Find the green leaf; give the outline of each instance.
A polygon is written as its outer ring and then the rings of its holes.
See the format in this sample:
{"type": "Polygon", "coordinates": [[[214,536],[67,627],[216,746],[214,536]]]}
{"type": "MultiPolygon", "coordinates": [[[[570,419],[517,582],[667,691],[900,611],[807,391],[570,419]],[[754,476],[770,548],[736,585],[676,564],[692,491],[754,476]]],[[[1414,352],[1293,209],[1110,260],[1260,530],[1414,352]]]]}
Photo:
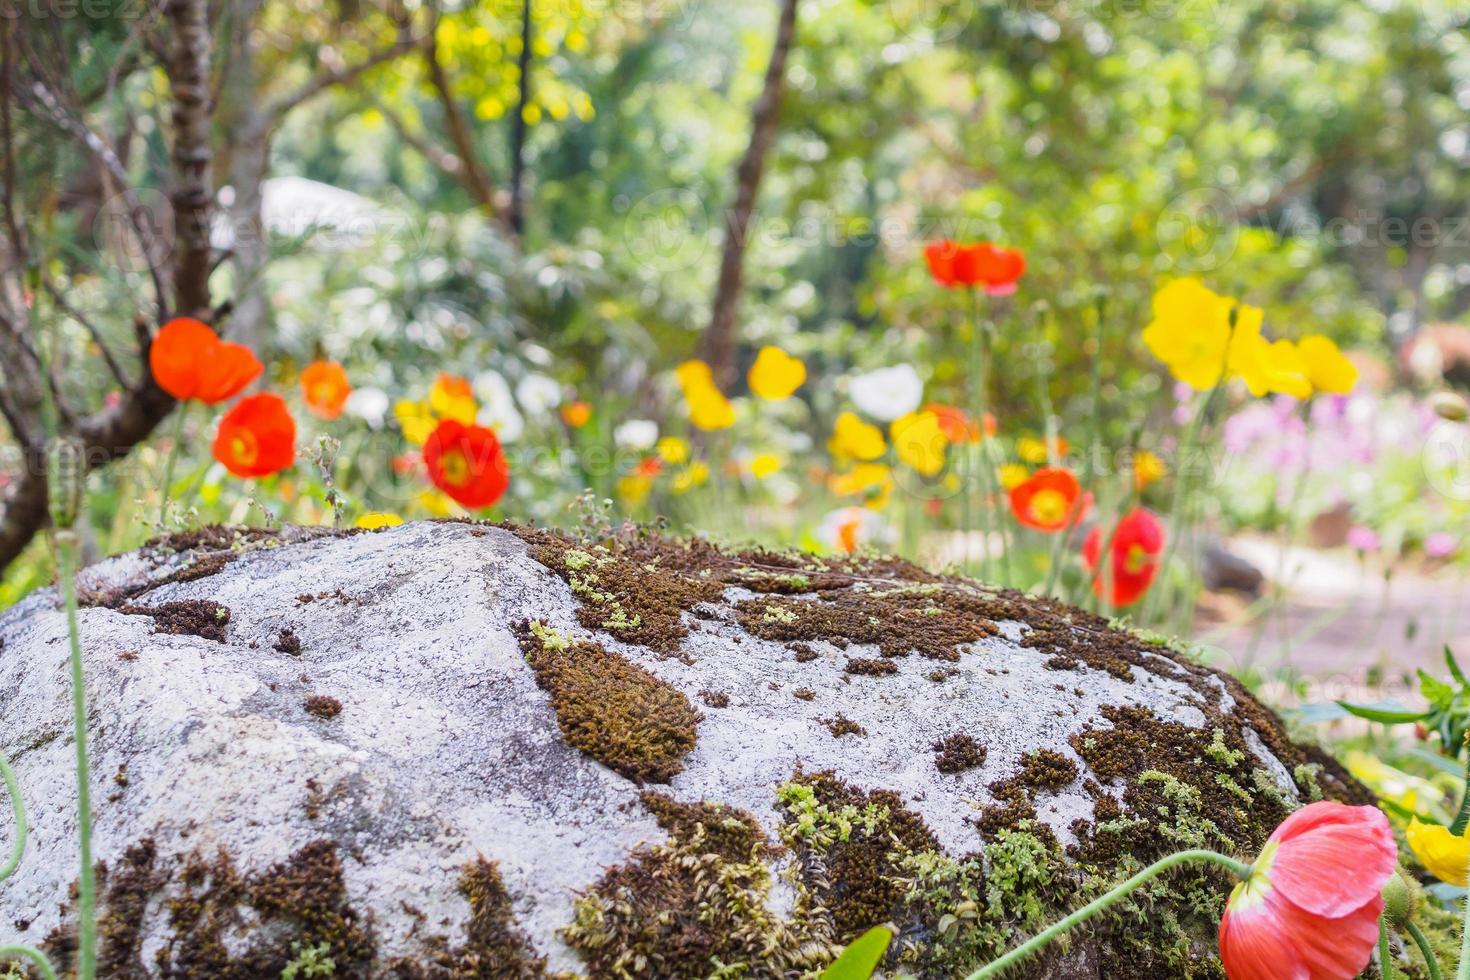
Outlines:
{"type": "Polygon", "coordinates": [[[1315,702],[1298,707],[1285,709],[1282,713],[1288,715],[1295,721],[1302,724],[1319,724],[1339,720],[1347,716],[1346,710],[1340,704],[1327,702],[1315,702]]]}
{"type": "Polygon", "coordinates": [[[1444,648],[1444,654],[1447,666],[1452,676],[1459,685],[1463,688],[1470,688],[1470,683],[1457,661],[1450,646],[1447,643],[1444,648]]]}
{"type": "Polygon", "coordinates": [[[1416,819],[1423,823],[1432,824],[1437,822],[1432,816],[1412,810],[1400,804],[1388,799],[1379,799],[1379,805],[1383,808],[1405,820],[1416,819]]]}
{"type": "Polygon", "coordinates": [[[893,935],[887,926],[875,926],[851,943],[833,963],[822,972],[819,980],[870,980],[886,952],[893,935]]]}
{"type": "Polygon", "coordinates": [[[1380,705],[1356,705],[1343,701],[1337,701],[1338,705],[1350,714],[1363,719],[1389,725],[1404,724],[1422,721],[1429,717],[1429,712],[1416,712],[1405,709],[1395,703],[1387,702],[1380,705]]]}
{"type": "Polygon", "coordinates": [[[1452,706],[1455,694],[1454,688],[1447,684],[1429,675],[1423,669],[1419,669],[1417,673],[1420,681],[1421,693],[1432,706],[1443,710],[1452,706]]]}
{"type": "Polygon", "coordinates": [[[1458,778],[1464,778],[1464,766],[1454,759],[1437,752],[1432,752],[1416,746],[1407,749],[1406,754],[1441,773],[1458,778]]]}

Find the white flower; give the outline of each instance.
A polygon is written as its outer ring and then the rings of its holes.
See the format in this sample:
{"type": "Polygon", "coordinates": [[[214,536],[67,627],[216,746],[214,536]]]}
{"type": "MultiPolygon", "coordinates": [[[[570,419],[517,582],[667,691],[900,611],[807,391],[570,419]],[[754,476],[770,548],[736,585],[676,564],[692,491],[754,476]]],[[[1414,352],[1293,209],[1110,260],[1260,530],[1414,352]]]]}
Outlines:
{"type": "Polygon", "coordinates": [[[514,443],[524,431],[524,421],[517,407],[508,384],[500,374],[492,370],[480,373],[473,379],[472,388],[481,406],[476,419],[477,423],[494,430],[502,443],[514,443]]]}
{"type": "Polygon", "coordinates": [[[832,510],[824,517],[814,535],[827,548],[834,551],[851,551],[865,546],[891,544],[894,539],[894,532],[880,514],[868,508],[857,506],[850,506],[832,510]]]}
{"type": "Polygon", "coordinates": [[[353,388],[344,405],[344,410],[347,414],[365,421],[371,428],[380,428],[384,423],[390,404],[389,396],[382,389],[371,387],[353,388]]]}
{"type": "Polygon", "coordinates": [[[658,427],[655,421],[643,419],[632,419],[619,424],[614,431],[614,441],[620,448],[632,451],[644,451],[652,448],[658,439],[658,427]]]}
{"type": "Polygon", "coordinates": [[[923,383],[913,365],[905,364],[873,371],[853,377],[850,384],[851,399],[863,413],[877,420],[890,422],[919,409],[923,395],[923,383]]]}
{"type": "Polygon", "coordinates": [[[532,416],[546,416],[562,402],[562,390],[560,384],[553,379],[543,374],[534,373],[526,375],[516,386],[516,396],[524,410],[532,416]]]}

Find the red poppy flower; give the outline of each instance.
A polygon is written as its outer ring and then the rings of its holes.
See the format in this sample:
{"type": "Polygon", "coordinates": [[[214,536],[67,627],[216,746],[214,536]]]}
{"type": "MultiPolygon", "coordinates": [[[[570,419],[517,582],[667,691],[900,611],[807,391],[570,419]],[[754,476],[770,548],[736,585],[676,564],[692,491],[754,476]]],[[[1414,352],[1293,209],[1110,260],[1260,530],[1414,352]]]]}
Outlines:
{"type": "Polygon", "coordinates": [[[319,360],[307,366],[302,373],[301,384],[306,404],[313,413],[324,419],[331,420],[339,417],[352,389],[344,368],[338,362],[319,360]]]}
{"type": "Polygon", "coordinates": [[[213,447],[213,456],[234,475],[245,478],[263,477],[290,467],[295,459],[295,424],[283,399],[276,394],[264,393],[246,397],[233,406],[221,420],[213,447]]]}
{"type": "Polygon", "coordinates": [[[990,295],[1009,295],[1016,291],[1018,282],[1027,267],[1024,255],[1020,250],[1001,247],[990,243],[981,243],[965,249],[962,256],[956,263],[957,274],[964,280],[981,287],[990,295]]]}
{"type": "Polygon", "coordinates": [[[467,509],[478,509],[491,506],[503,495],[509,484],[509,467],[498,438],[491,429],[477,425],[465,425],[450,418],[440,422],[423,447],[423,456],[430,478],[436,487],[467,509]]]}
{"type": "Polygon", "coordinates": [[[1135,508],[1118,523],[1110,543],[1111,561],[1108,568],[1098,569],[1103,534],[1100,528],[1093,528],[1083,544],[1083,557],[1087,568],[1093,571],[1093,592],[1118,607],[1125,607],[1134,603],[1148,591],[1159,570],[1158,559],[1165,543],[1165,528],[1156,515],[1146,508],[1135,508]]]}
{"type": "Polygon", "coordinates": [[[646,457],[639,462],[635,468],[636,475],[651,478],[657,476],[663,470],[663,460],[657,455],[646,457]]]}
{"type": "Polygon", "coordinates": [[[955,264],[961,248],[957,243],[946,239],[928,244],[923,251],[932,278],[941,285],[952,288],[961,284],[956,275],[955,264]]]}
{"type": "Polygon", "coordinates": [[[1013,512],[1021,525],[1049,533],[1060,531],[1081,521],[1091,504],[1090,495],[1084,496],[1077,478],[1071,470],[1063,468],[1042,468],[1008,492],[1013,512]]]}
{"type": "Polygon", "coordinates": [[[262,373],[264,367],[251,351],[242,345],[222,341],[212,328],[195,318],[179,317],[170,320],[162,327],[152,342],[149,353],[150,370],[159,387],[180,401],[192,399],[211,405],[226,401],[238,394],[262,373]]]}
{"type": "Polygon", "coordinates": [[[1397,866],[1397,846],[1387,818],[1374,806],[1351,807],[1333,802],[1317,802],[1295,812],[1278,827],[1252,866],[1251,875],[1234,889],[1219,927],[1220,954],[1229,980],[1350,980],[1366,968],[1378,938],[1378,921],[1384,906],[1380,891],[1397,866]]]}

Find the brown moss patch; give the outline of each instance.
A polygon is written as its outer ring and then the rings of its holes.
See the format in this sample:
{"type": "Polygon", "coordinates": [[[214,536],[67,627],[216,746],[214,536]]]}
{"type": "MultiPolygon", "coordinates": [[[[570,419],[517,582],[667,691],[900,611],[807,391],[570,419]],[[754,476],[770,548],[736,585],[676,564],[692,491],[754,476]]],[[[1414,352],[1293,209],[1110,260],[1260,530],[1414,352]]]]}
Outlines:
{"type": "Polygon", "coordinates": [[[403,980],[531,980],[547,976],[544,958],[536,956],[530,938],[517,927],[511,901],[495,863],[481,857],[464,868],[459,879],[459,890],[469,904],[470,914],[465,926],[465,941],[451,949],[440,939],[430,944],[439,947],[430,952],[423,961],[400,959],[388,964],[383,976],[403,980]]]}
{"type": "Polygon", "coordinates": [[[966,734],[958,733],[936,741],[932,747],[936,754],[935,765],[939,772],[946,774],[955,774],[983,766],[988,754],[988,749],[966,734]]]}
{"type": "Polygon", "coordinates": [[[309,843],[286,860],[257,875],[243,876],[223,850],[211,861],[194,856],[186,860],[177,877],[182,891],[167,902],[171,936],[157,955],[158,975],[166,980],[248,980],[280,976],[300,947],[327,945],[338,977],[368,976],[377,948],[372,932],[349,903],[341,865],[334,842],[322,840],[309,843]],[[248,933],[256,941],[243,945],[238,938],[248,933]]]}
{"type": "Polygon", "coordinates": [[[329,720],[339,716],[343,708],[341,701],[335,697],[324,695],[313,695],[304,701],[304,709],[310,714],[318,718],[329,720]]]}
{"type": "Polygon", "coordinates": [[[154,632],[172,635],[192,635],[222,643],[226,640],[226,628],[230,622],[231,612],[228,607],[208,600],[191,599],[166,602],[158,606],[123,605],[117,611],[125,615],[140,615],[152,617],[155,621],[154,632]]]}
{"type": "Polygon", "coordinates": [[[698,723],[703,719],[684,694],[621,655],[589,642],[555,637],[540,624],[523,623],[516,632],[540,687],[548,692],[561,729],[567,742],[635,783],[664,783],[683,769],[683,759],[696,745],[698,723]]]}
{"type": "Polygon", "coordinates": [[[699,696],[701,700],[706,706],[717,709],[729,707],[730,702],[729,696],[726,692],[704,689],[699,692],[699,696]]]}
{"type": "Polygon", "coordinates": [[[168,877],[157,868],[158,858],[156,845],[152,839],[143,839],[127,849],[121,859],[109,867],[99,866],[99,907],[103,910],[97,920],[98,945],[97,976],[125,980],[147,980],[149,974],[140,957],[144,914],[152,895],[166,883],[168,877]]]}
{"type": "Polygon", "coordinates": [[[749,633],[764,639],[783,642],[825,640],[841,647],[853,644],[874,644],[886,658],[903,657],[915,652],[932,659],[958,661],[960,645],[971,644],[1000,632],[972,597],[955,594],[942,603],[934,602],[936,591],[901,587],[883,590],[845,590],[825,593],[821,599],[801,599],[762,597],[737,603],[736,618],[749,633]]]}
{"type": "Polygon", "coordinates": [[[1040,793],[1058,791],[1072,784],[1078,778],[1078,768],[1072,760],[1052,750],[1038,750],[1022,757],[1018,772],[1009,778],[992,782],[988,788],[993,797],[999,802],[982,810],[975,822],[985,840],[997,839],[1004,831],[1022,830],[1033,834],[1048,844],[1055,845],[1055,835],[1047,826],[1038,822],[1035,804],[1040,793]]]}
{"type": "Polygon", "coordinates": [[[303,649],[301,641],[292,628],[288,627],[281,630],[274,645],[276,651],[299,657],[303,649]]]}
{"type": "Polygon", "coordinates": [[[826,726],[833,737],[839,738],[845,736],[852,735],[865,737],[867,733],[865,728],[858,723],[840,713],[831,719],[822,719],[822,724],[826,726]]]}
{"type": "Polygon", "coordinates": [[[751,815],[719,804],[686,804],[646,792],[642,798],[671,837],[665,844],[637,849],[626,863],[609,868],[575,903],[574,919],[561,936],[582,958],[589,976],[615,978],[733,976],[771,977],[813,975],[837,954],[825,916],[801,893],[789,918],[777,916],[768,908],[771,876],[766,863],[771,847],[751,815]]]}
{"type": "Polygon", "coordinates": [[[809,688],[803,687],[793,690],[793,696],[804,701],[812,701],[815,697],[815,691],[809,688]]]}
{"type": "Polygon", "coordinates": [[[898,664],[892,660],[885,658],[870,658],[852,657],[847,660],[844,667],[844,671],[851,674],[871,676],[884,676],[898,673],[898,664]]]}

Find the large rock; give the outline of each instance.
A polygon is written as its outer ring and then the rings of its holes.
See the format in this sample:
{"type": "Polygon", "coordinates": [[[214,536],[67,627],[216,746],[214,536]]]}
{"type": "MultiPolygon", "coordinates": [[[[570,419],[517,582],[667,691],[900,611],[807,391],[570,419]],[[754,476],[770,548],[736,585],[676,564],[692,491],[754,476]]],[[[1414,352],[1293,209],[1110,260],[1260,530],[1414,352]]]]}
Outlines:
{"type": "MultiPolygon", "coordinates": [[[[1318,751],[1291,743],[1277,719],[1231,679],[1081,612],[881,560],[837,563],[624,536],[590,544],[543,532],[448,522],[356,534],[207,531],[173,538],[85,571],[81,623],[89,688],[106,977],[204,978],[302,977],[488,977],[560,972],[598,976],[796,975],[822,968],[840,945],[871,924],[890,920],[902,930],[888,967],[926,976],[957,976],[1140,863],[1186,845],[1250,854],[1288,809],[1317,794],[1353,800],[1361,791],[1318,751]]],[[[69,948],[76,826],[65,624],[53,593],[37,593],[0,619],[1,748],[16,767],[34,830],[20,873],[0,886],[0,937],[45,943],[61,959],[69,948]]],[[[1178,873],[1032,971],[1034,976],[1109,978],[1219,976],[1211,938],[1226,883],[1208,870],[1178,873]]]]}

